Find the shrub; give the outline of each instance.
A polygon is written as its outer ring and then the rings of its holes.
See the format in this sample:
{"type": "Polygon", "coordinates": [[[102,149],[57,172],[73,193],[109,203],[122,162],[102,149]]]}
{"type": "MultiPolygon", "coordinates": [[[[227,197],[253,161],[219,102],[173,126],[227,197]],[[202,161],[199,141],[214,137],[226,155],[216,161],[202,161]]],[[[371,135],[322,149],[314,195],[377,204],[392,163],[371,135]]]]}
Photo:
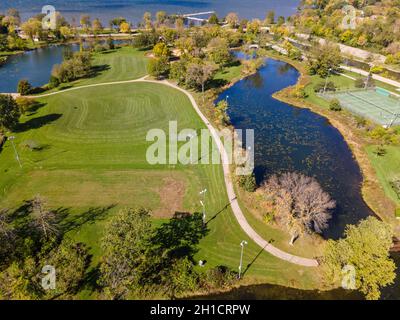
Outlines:
{"type": "Polygon", "coordinates": [[[339,100],[337,99],[332,99],[329,104],[329,109],[333,111],[341,111],[342,109],[342,107],[339,100]]]}
{"type": "Polygon", "coordinates": [[[395,214],[396,218],[400,218],[400,208],[398,208],[395,210],[395,214]]]}
{"type": "Polygon", "coordinates": [[[150,59],[148,63],[148,70],[149,74],[157,78],[161,78],[162,77],[167,76],[170,70],[170,65],[167,57],[161,57],[159,58],[150,59]]]}
{"type": "Polygon", "coordinates": [[[371,73],[376,74],[382,73],[384,70],[382,66],[373,66],[370,71],[371,73]]]}
{"type": "Polygon", "coordinates": [[[240,187],[244,190],[248,192],[253,192],[255,191],[257,186],[255,177],[254,173],[250,175],[246,175],[240,176],[238,178],[238,183],[240,187]]]}
{"type": "Polygon", "coordinates": [[[305,90],[305,86],[298,84],[297,83],[293,89],[292,88],[291,94],[293,97],[299,99],[303,99],[307,97],[307,94],[305,90]]]}
{"type": "MultiPolygon", "coordinates": [[[[318,93],[319,92],[323,91],[325,88],[325,82],[322,81],[322,82],[317,83],[314,87],[314,92],[318,93]]],[[[331,91],[333,92],[337,90],[335,83],[331,81],[329,81],[326,85],[326,91],[331,91]]]]}
{"type": "Polygon", "coordinates": [[[374,151],[374,153],[378,156],[384,156],[387,152],[383,145],[379,145],[379,147],[378,145],[374,151]]]}
{"type": "Polygon", "coordinates": [[[49,89],[53,89],[59,86],[60,84],[60,80],[56,77],[52,75],[51,74],[48,86],[49,89]]]}
{"type": "Polygon", "coordinates": [[[16,98],[16,101],[20,110],[21,114],[25,114],[28,111],[37,103],[35,100],[24,97],[20,97],[16,98]]]}
{"type": "Polygon", "coordinates": [[[22,95],[25,95],[29,94],[32,88],[31,84],[25,79],[19,81],[17,89],[17,92],[22,95]]]}

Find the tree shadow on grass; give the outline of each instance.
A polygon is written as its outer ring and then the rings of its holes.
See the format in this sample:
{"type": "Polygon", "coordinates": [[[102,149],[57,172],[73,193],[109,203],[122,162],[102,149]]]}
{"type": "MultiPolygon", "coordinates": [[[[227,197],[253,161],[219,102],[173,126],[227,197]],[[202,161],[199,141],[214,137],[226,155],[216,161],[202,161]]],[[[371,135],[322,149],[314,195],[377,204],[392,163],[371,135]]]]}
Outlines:
{"type": "Polygon", "coordinates": [[[213,79],[209,82],[208,87],[210,89],[215,89],[220,88],[228,84],[228,81],[224,79],[213,79]]]}
{"type": "Polygon", "coordinates": [[[94,78],[106,71],[111,69],[111,66],[107,64],[103,64],[105,65],[97,65],[92,67],[89,73],[85,78],[94,78]]]}
{"type": "Polygon", "coordinates": [[[62,117],[62,114],[49,114],[47,115],[31,119],[23,123],[18,124],[17,128],[14,130],[17,132],[21,132],[28,131],[32,129],[37,129],[49,124],[57,120],[62,117]]]}
{"type": "Polygon", "coordinates": [[[33,105],[27,110],[30,113],[26,115],[29,116],[31,116],[37,113],[37,111],[47,105],[45,104],[47,103],[37,102],[39,101],[34,101],[33,105]]]}
{"type": "Polygon", "coordinates": [[[194,254],[199,250],[196,247],[200,240],[207,235],[209,231],[203,223],[202,214],[198,213],[193,213],[195,214],[177,212],[173,218],[169,222],[165,223],[155,231],[155,233],[151,240],[155,247],[157,249],[163,252],[167,252],[169,256],[178,258],[183,257],[187,257],[192,258],[194,254]]]}

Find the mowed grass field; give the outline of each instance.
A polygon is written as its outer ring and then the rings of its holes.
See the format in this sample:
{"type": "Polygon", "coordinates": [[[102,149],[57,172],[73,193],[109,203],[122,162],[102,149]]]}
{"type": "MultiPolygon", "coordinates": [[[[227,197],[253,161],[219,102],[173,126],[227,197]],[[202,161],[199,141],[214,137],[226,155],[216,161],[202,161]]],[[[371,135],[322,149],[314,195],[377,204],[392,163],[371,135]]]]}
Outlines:
{"type": "MultiPolygon", "coordinates": [[[[319,286],[318,270],[298,266],[279,260],[264,251],[250,240],[241,229],[229,207],[221,166],[217,164],[211,165],[150,165],[146,159],[146,150],[153,142],[146,142],[146,134],[151,129],[163,129],[167,134],[169,121],[177,121],[179,130],[186,128],[198,130],[206,128],[184,94],[170,87],[160,84],[139,82],[124,84],[105,85],[76,90],[38,99],[43,105],[35,113],[23,117],[21,126],[16,134],[15,144],[24,166],[19,169],[9,140],[0,152],[0,208],[15,209],[39,193],[45,199],[48,206],[64,217],[62,223],[70,236],[87,244],[93,255],[92,266],[96,265],[102,255],[100,245],[105,223],[122,207],[146,207],[153,211],[155,224],[163,223],[176,212],[201,212],[199,191],[208,188],[206,202],[209,233],[200,243],[196,259],[207,260],[206,267],[225,265],[237,271],[240,255],[240,242],[246,239],[249,243],[244,252],[245,279],[256,278],[261,282],[311,289],[319,286]],[[33,151],[25,145],[34,143],[41,147],[41,151],[33,151]]],[[[107,82],[120,80],[107,75],[110,69],[103,76],[108,78],[107,82]]]]}
{"type": "Polygon", "coordinates": [[[62,84],[56,89],[51,91],[58,91],[77,86],[81,86],[99,83],[104,83],[116,81],[123,81],[141,78],[147,74],[147,65],[148,59],[146,56],[146,51],[144,51],[127,46],[123,46],[112,50],[110,50],[93,54],[93,59],[92,63],[94,72],[92,77],[88,78],[80,79],[70,83],[62,84]]]}

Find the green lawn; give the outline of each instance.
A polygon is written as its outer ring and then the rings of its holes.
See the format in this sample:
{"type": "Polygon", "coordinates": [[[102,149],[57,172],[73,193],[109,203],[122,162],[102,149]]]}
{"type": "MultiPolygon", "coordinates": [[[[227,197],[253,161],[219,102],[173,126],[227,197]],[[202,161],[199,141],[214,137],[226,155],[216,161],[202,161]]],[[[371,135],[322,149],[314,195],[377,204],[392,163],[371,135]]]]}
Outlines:
{"type": "Polygon", "coordinates": [[[387,153],[383,156],[377,156],[374,152],[377,147],[372,145],[367,148],[368,155],[371,162],[377,173],[377,176],[381,184],[384,189],[386,195],[392,199],[397,205],[400,209],[400,200],[390,185],[390,182],[394,179],[400,179],[400,146],[384,146],[387,153]]]}
{"type": "MultiPolygon", "coordinates": [[[[17,133],[15,143],[24,167],[20,169],[14,157],[10,142],[6,143],[0,155],[0,207],[15,208],[38,193],[45,198],[49,206],[65,216],[64,224],[73,237],[88,244],[93,254],[93,265],[101,257],[100,241],[105,221],[120,208],[144,206],[154,211],[158,220],[168,218],[176,211],[196,212],[201,210],[198,192],[207,187],[207,213],[209,218],[215,217],[209,223],[209,234],[201,241],[196,258],[206,260],[208,266],[225,265],[237,270],[240,253],[240,241],[249,240],[244,256],[244,265],[252,263],[246,274],[274,284],[310,288],[318,286],[318,275],[315,269],[299,267],[275,258],[250,241],[240,228],[229,207],[225,209],[228,203],[221,165],[166,165],[150,166],[145,159],[146,149],[151,143],[145,140],[147,130],[155,128],[167,130],[169,121],[177,119],[179,129],[187,128],[202,129],[204,125],[193,109],[188,98],[180,92],[160,84],[132,83],[78,89],[45,98],[37,99],[44,104],[36,113],[24,117],[17,133]],[[24,145],[32,141],[41,146],[42,151],[32,151],[24,145]]],[[[117,79],[104,75],[109,81],[117,79]]]]}

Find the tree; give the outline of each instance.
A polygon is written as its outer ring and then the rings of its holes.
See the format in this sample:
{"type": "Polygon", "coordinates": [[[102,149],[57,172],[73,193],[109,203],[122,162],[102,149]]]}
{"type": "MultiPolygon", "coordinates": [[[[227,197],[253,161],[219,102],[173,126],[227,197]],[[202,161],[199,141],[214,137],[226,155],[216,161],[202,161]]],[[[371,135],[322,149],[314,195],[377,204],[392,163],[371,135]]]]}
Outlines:
{"type": "Polygon", "coordinates": [[[159,26],[165,23],[166,19],[167,19],[167,15],[165,11],[158,11],[156,14],[156,22],[157,26],[159,26]]]}
{"type": "Polygon", "coordinates": [[[32,200],[30,202],[30,211],[32,220],[31,225],[39,234],[41,238],[47,240],[51,237],[58,234],[59,230],[58,231],[57,221],[55,213],[46,209],[43,201],[38,195],[32,200]]]}
{"type": "Polygon", "coordinates": [[[253,192],[256,190],[257,186],[256,179],[254,173],[250,174],[252,175],[243,175],[238,177],[238,182],[240,187],[246,191],[249,192],[253,192]]]}
{"type": "Polygon", "coordinates": [[[341,104],[339,100],[335,98],[335,99],[330,100],[329,105],[329,109],[333,111],[341,111],[342,109],[342,108],[341,104]]]}
{"type": "Polygon", "coordinates": [[[21,113],[18,105],[14,99],[11,95],[1,95],[0,93],[0,129],[3,129],[12,130],[17,126],[21,113]]]}
{"type": "Polygon", "coordinates": [[[122,22],[119,26],[119,32],[122,33],[129,33],[131,29],[131,25],[127,22],[123,21],[125,22],[122,22]]]}
{"type": "Polygon", "coordinates": [[[177,28],[178,33],[182,33],[184,29],[184,20],[182,18],[178,18],[177,20],[176,18],[175,25],[176,30],[177,28]]]}
{"type": "Polygon", "coordinates": [[[144,31],[146,32],[141,32],[141,33],[134,37],[133,44],[134,47],[139,48],[148,48],[153,46],[159,41],[159,37],[157,33],[149,31],[144,31]]]}
{"type": "Polygon", "coordinates": [[[10,33],[15,30],[15,29],[19,24],[20,26],[21,19],[18,10],[11,8],[7,11],[7,13],[2,19],[2,24],[8,28],[9,33],[10,33]]]}
{"type": "Polygon", "coordinates": [[[29,94],[32,88],[31,84],[25,79],[19,81],[17,89],[17,92],[22,95],[25,95],[29,94]]]}
{"type": "Polygon", "coordinates": [[[32,108],[37,102],[33,99],[21,96],[22,97],[17,97],[15,100],[19,107],[21,115],[22,114],[24,114],[32,108]]]}
{"type": "Polygon", "coordinates": [[[187,70],[187,61],[181,59],[181,60],[175,62],[171,64],[170,74],[169,77],[178,81],[179,84],[181,84],[185,82],[187,70]]]}
{"type": "Polygon", "coordinates": [[[15,244],[15,231],[12,225],[8,210],[0,210],[0,271],[12,260],[12,256],[16,250],[14,250],[15,244]]]}
{"type": "Polygon", "coordinates": [[[92,25],[92,29],[94,33],[95,34],[96,34],[100,33],[103,29],[103,27],[101,21],[97,18],[93,20],[92,25]]]}
{"type": "Polygon", "coordinates": [[[156,57],[161,58],[159,57],[164,57],[169,58],[171,54],[171,53],[167,45],[163,42],[160,42],[156,44],[153,49],[153,52],[155,56],[156,57]]]}
{"type": "Polygon", "coordinates": [[[38,274],[39,272],[37,264],[34,258],[28,258],[21,262],[14,261],[4,272],[0,273],[0,300],[35,300],[40,298],[43,294],[43,290],[38,281],[38,274]]]}
{"type": "Polygon", "coordinates": [[[119,29],[122,23],[123,23],[127,22],[125,18],[121,17],[117,17],[110,20],[109,24],[111,28],[119,29]]]}
{"type": "Polygon", "coordinates": [[[61,295],[75,294],[79,288],[79,287],[85,276],[85,272],[87,268],[89,255],[87,249],[83,243],[75,243],[71,240],[67,238],[62,241],[59,246],[58,246],[52,250],[42,263],[42,265],[50,265],[55,267],[56,271],[56,291],[48,291],[48,298],[53,297],[58,297],[61,295]]]}
{"type": "Polygon", "coordinates": [[[169,59],[167,57],[163,56],[158,58],[150,59],[148,63],[148,70],[149,74],[157,78],[160,78],[167,75],[170,69],[169,59]]]}
{"type": "Polygon", "coordinates": [[[89,30],[88,29],[91,24],[90,20],[90,16],[88,15],[82,15],[80,18],[80,24],[85,30],[89,30]]]}
{"type": "Polygon", "coordinates": [[[24,22],[21,26],[21,28],[31,41],[33,41],[35,36],[38,36],[40,32],[42,29],[42,23],[36,19],[32,18],[31,17],[28,21],[24,22]]]}
{"type": "Polygon", "coordinates": [[[212,38],[207,47],[207,53],[210,60],[216,64],[224,66],[225,65],[229,63],[232,59],[231,53],[230,52],[228,43],[226,39],[220,37],[214,38],[212,38]]]}
{"type": "Polygon", "coordinates": [[[73,31],[70,27],[66,26],[61,26],[59,29],[61,36],[65,39],[66,39],[73,36],[73,31]]]}
{"type": "Polygon", "coordinates": [[[312,50],[312,54],[308,59],[308,65],[310,74],[317,74],[324,78],[333,72],[336,72],[340,70],[340,66],[343,60],[340,50],[339,46],[327,42],[323,45],[319,46],[312,50]]]}
{"type": "Polygon", "coordinates": [[[395,264],[390,257],[390,249],[392,245],[393,233],[390,225],[371,216],[366,219],[361,221],[357,226],[349,225],[346,228],[344,238],[337,240],[328,240],[324,253],[323,260],[323,266],[327,276],[330,281],[335,282],[342,278],[342,271],[345,266],[352,266],[355,270],[355,288],[363,293],[367,299],[379,299],[380,295],[380,288],[384,287],[393,283],[396,276],[395,272],[396,268],[395,264]]]}
{"type": "Polygon", "coordinates": [[[192,87],[200,87],[203,94],[203,101],[204,99],[204,93],[206,84],[212,79],[217,69],[215,65],[207,62],[203,64],[204,63],[199,63],[193,62],[188,65],[187,69],[186,84],[192,87]]]}
{"type": "Polygon", "coordinates": [[[143,23],[146,29],[151,29],[152,27],[152,17],[150,12],[145,12],[143,16],[143,23]]]}
{"type": "Polygon", "coordinates": [[[105,234],[101,241],[101,246],[103,250],[103,255],[100,266],[100,275],[99,284],[103,286],[106,295],[114,299],[122,298],[128,293],[129,289],[137,285],[140,278],[140,274],[137,269],[143,262],[151,233],[151,227],[150,215],[148,211],[144,209],[139,209],[135,210],[129,209],[123,209],[105,226],[105,234]]]}
{"type": "Polygon", "coordinates": [[[216,118],[220,124],[225,126],[230,125],[230,119],[227,113],[228,108],[229,106],[226,100],[220,100],[215,107],[216,118]]]}
{"type": "Polygon", "coordinates": [[[226,21],[229,25],[232,28],[236,28],[238,26],[239,22],[239,18],[237,14],[232,12],[230,14],[229,12],[227,16],[226,17],[226,21]]]}
{"type": "Polygon", "coordinates": [[[279,16],[277,21],[277,25],[280,26],[282,26],[285,22],[285,17],[283,16],[279,16]]]}
{"type": "Polygon", "coordinates": [[[331,217],[330,210],[335,209],[336,203],[330,197],[321,187],[315,179],[298,173],[285,173],[279,176],[275,174],[263,184],[262,189],[267,199],[272,199],[278,213],[277,222],[284,227],[290,232],[291,236],[290,244],[293,245],[294,241],[302,234],[315,232],[320,233],[328,227],[328,222],[331,217]]]}
{"type": "Polygon", "coordinates": [[[275,23],[275,12],[271,10],[272,11],[268,11],[265,19],[265,24],[270,25],[275,23]]]}
{"type": "Polygon", "coordinates": [[[215,13],[211,15],[208,21],[209,24],[217,25],[219,22],[218,16],[215,13]]]}

